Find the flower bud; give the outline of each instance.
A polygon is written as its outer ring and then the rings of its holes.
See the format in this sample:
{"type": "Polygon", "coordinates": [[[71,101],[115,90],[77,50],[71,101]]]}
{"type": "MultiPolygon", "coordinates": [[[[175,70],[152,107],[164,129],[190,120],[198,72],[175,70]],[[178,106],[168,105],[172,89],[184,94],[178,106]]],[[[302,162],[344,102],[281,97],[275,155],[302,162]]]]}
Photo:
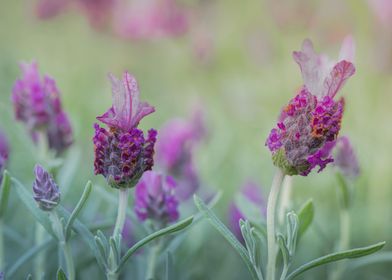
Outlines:
{"type": "Polygon", "coordinates": [[[58,205],[60,201],[60,192],[58,187],[51,176],[47,171],[43,169],[43,167],[37,164],[35,167],[35,180],[33,184],[33,191],[34,195],[33,196],[36,201],[41,209],[45,211],[50,211],[58,205]]]}

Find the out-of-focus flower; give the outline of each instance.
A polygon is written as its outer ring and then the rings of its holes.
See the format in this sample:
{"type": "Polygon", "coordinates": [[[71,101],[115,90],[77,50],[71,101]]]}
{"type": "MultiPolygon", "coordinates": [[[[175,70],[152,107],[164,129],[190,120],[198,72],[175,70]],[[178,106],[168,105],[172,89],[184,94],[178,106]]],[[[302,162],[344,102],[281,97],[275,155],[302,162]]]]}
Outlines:
{"type": "Polygon", "coordinates": [[[175,193],[176,185],[174,180],[169,176],[165,176],[154,171],[146,171],[136,186],[135,195],[135,211],[140,221],[144,221],[147,219],[153,220],[161,226],[164,226],[171,222],[175,221],[179,218],[178,203],[175,193]]]}
{"type": "Polygon", "coordinates": [[[112,14],[118,0],[76,0],[77,5],[87,17],[92,27],[97,28],[101,28],[109,24],[112,18],[112,14]]]}
{"type": "Polygon", "coordinates": [[[122,236],[122,242],[125,242],[127,248],[130,248],[134,243],[135,245],[135,241],[133,233],[133,227],[131,219],[127,218],[126,217],[125,221],[121,236],[122,236]]]}
{"type": "Polygon", "coordinates": [[[104,114],[96,118],[109,126],[109,130],[101,127],[95,123],[95,134],[93,138],[95,153],[95,159],[94,164],[95,174],[102,174],[111,186],[116,188],[133,187],[138,181],[144,172],[151,169],[153,165],[154,146],[156,141],[157,132],[152,129],[148,131],[148,136],[144,137],[143,131],[137,128],[139,121],[145,116],[155,111],[154,108],[147,103],[139,101],[139,91],[136,79],[125,71],[123,81],[120,80],[111,75],[109,76],[112,82],[113,106],[104,114]]]}
{"type": "Polygon", "coordinates": [[[34,198],[38,204],[41,209],[45,211],[50,211],[58,205],[60,201],[60,192],[58,187],[51,175],[47,171],[43,169],[43,167],[37,164],[35,167],[35,180],[33,184],[33,188],[34,198]]]}
{"type": "Polygon", "coordinates": [[[368,0],[369,5],[375,14],[377,18],[381,24],[389,28],[392,21],[392,2],[389,0],[368,0]]]}
{"type": "Polygon", "coordinates": [[[21,64],[22,78],[17,80],[14,85],[12,92],[12,101],[14,105],[15,117],[18,120],[26,124],[27,128],[31,132],[33,140],[36,140],[35,133],[39,130],[47,135],[50,148],[59,154],[73,143],[73,136],[72,131],[68,117],[62,108],[59,91],[54,80],[46,75],[41,79],[38,69],[38,63],[34,62],[30,64],[24,63],[21,64]]]}
{"type": "Polygon", "coordinates": [[[178,4],[175,0],[136,0],[129,3],[124,3],[117,5],[117,12],[115,18],[114,26],[115,30],[121,37],[131,39],[152,39],[162,37],[180,36],[186,32],[188,28],[188,22],[187,13],[178,4]]]}
{"type": "MultiPolygon", "coordinates": [[[[260,216],[265,218],[266,214],[266,202],[261,192],[261,188],[256,183],[249,181],[241,188],[239,195],[241,195],[247,200],[253,204],[258,208],[260,212],[260,216]]],[[[248,218],[245,214],[241,212],[240,208],[234,200],[230,205],[228,213],[229,215],[229,224],[231,229],[237,238],[241,241],[243,241],[241,230],[239,224],[240,219],[244,220],[248,218]]]]}
{"type": "Polygon", "coordinates": [[[357,157],[351,144],[349,138],[345,136],[340,136],[336,142],[336,145],[334,151],[334,164],[344,176],[352,179],[356,179],[360,174],[360,169],[357,157]]]}
{"type": "Polygon", "coordinates": [[[319,165],[319,173],[329,163],[334,161],[327,153],[323,152],[323,147],[335,141],[340,130],[342,117],[344,109],[344,99],[334,100],[335,96],[349,77],[355,73],[355,68],[352,62],[355,50],[354,43],[352,37],[347,37],[344,41],[340,53],[339,62],[336,63],[330,60],[324,55],[317,55],[310,40],[305,40],[302,47],[302,51],[294,52],[293,57],[300,67],[304,83],[299,92],[282,111],[277,125],[271,132],[267,139],[266,144],[272,153],[274,164],[279,167],[288,175],[308,175],[313,168],[319,165]]]}
{"type": "Polygon", "coordinates": [[[69,6],[70,0],[39,0],[35,7],[35,12],[37,17],[44,20],[52,18],[60,14],[61,13],[69,6]]]}
{"type": "Polygon", "coordinates": [[[2,181],[2,177],[5,166],[8,159],[9,153],[9,149],[8,142],[4,134],[0,129],[0,185],[2,181]]]}
{"type": "Polygon", "coordinates": [[[176,192],[179,198],[183,200],[188,199],[196,191],[199,186],[199,179],[193,163],[193,151],[197,143],[202,139],[205,134],[205,130],[201,112],[196,112],[193,118],[189,121],[181,119],[173,119],[166,123],[160,130],[160,136],[157,145],[157,161],[160,167],[168,174],[174,177],[178,185],[177,191],[176,192]]]}

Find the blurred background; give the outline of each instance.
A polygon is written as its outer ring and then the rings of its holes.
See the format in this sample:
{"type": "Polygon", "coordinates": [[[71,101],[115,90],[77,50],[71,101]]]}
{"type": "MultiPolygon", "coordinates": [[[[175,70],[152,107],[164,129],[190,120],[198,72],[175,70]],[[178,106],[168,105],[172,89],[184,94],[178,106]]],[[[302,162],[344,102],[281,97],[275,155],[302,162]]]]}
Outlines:
{"type": "MultiPolygon", "coordinates": [[[[392,131],[391,127],[392,83],[392,5],[385,1],[350,0],[346,1],[274,0],[177,0],[168,11],[161,7],[164,26],[155,26],[147,19],[149,11],[137,1],[126,1],[119,9],[114,0],[77,0],[2,1],[0,11],[0,125],[11,142],[10,172],[28,185],[32,183],[35,149],[23,125],[15,122],[10,97],[13,83],[20,75],[19,62],[37,60],[41,72],[54,77],[61,92],[64,110],[69,113],[75,134],[75,146],[65,157],[76,157],[77,166],[74,178],[64,178],[72,182],[63,204],[75,205],[87,179],[92,179],[96,187],[112,193],[102,177],[93,175],[93,126],[96,116],[104,113],[111,104],[111,90],[107,75],[110,71],[118,77],[127,69],[139,80],[141,99],[156,107],[156,112],[140,122],[142,129],[159,128],[171,118],[189,118],[197,107],[204,116],[207,135],[195,154],[196,165],[203,187],[211,192],[222,191],[223,195],[215,209],[224,222],[228,221],[228,205],[245,181],[252,180],[262,187],[263,194],[267,196],[275,169],[264,143],[281,109],[295,93],[302,83],[301,72],[292,58],[292,51],[300,49],[303,39],[310,38],[314,43],[316,51],[327,53],[333,58],[337,58],[341,42],[348,33],[353,35],[357,44],[356,65],[357,71],[340,93],[346,98],[346,108],[341,134],[349,136],[358,155],[362,173],[355,186],[355,199],[352,211],[352,246],[363,246],[383,240],[387,241],[386,251],[392,249],[392,131]]],[[[175,255],[175,262],[179,279],[245,279],[249,276],[241,260],[227,243],[208,223],[203,221],[190,229],[175,255]]],[[[298,263],[331,252],[338,233],[338,202],[336,182],[332,168],[327,168],[323,173],[294,178],[293,204],[296,208],[309,198],[313,198],[316,207],[315,222],[300,245],[298,263]]],[[[25,239],[29,240],[33,222],[12,193],[11,206],[16,212],[6,217],[10,224],[25,239]]],[[[365,267],[349,275],[346,279],[391,279],[390,264],[384,263],[365,267]]],[[[116,205],[107,205],[99,192],[93,192],[84,218],[115,215],[116,205]]],[[[303,279],[325,278],[327,266],[304,274],[303,279]]],[[[24,249],[10,238],[6,246],[13,249],[10,257],[13,261],[24,249]]],[[[29,268],[28,263],[19,276],[26,275],[29,268]]]]}

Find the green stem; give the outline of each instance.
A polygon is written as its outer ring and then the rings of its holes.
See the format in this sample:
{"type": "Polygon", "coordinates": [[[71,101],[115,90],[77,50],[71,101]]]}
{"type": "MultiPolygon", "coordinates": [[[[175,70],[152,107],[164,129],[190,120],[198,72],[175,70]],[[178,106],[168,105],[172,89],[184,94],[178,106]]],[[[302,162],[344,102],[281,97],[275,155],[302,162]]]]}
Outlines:
{"type": "Polygon", "coordinates": [[[0,217],[0,272],[3,271],[4,273],[4,266],[5,268],[4,259],[4,239],[3,232],[4,225],[2,220],[0,217]]]}
{"type": "Polygon", "coordinates": [[[158,241],[150,250],[150,252],[147,269],[146,275],[146,279],[149,280],[154,279],[155,275],[155,269],[157,258],[159,254],[161,247],[161,243],[158,241]]]}
{"type": "Polygon", "coordinates": [[[128,201],[129,188],[121,188],[119,191],[119,200],[117,217],[116,222],[112,236],[116,239],[119,234],[121,234],[124,226],[128,201]]]}
{"type": "MultiPolygon", "coordinates": [[[[39,252],[34,260],[34,279],[41,279],[44,275],[45,267],[44,263],[45,259],[45,251],[40,251],[42,252],[39,252]]],[[[45,231],[41,224],[37,222],[36,221],[35,230],[35,245],[37,246],[41,245],[44,241],[45,235],[45,231]]]]}
{"type": "Polygon", "coordinates": [[[277,251],[278,247],[276,243],[275,232],[275,226],[276,206],[279,194],[279,192],[284,176],[283,172],[279,168],[274,177],[268,199],[267,210],[267,242],[268,252],[267,271],[267,275],[266,280],[275,280],[276,261],[277,251]]]}
{"type": "Polygon", "coordinates": [[[279,224],[283,225],[285,222],[285,216],[289,209],[291,205],[292,187],[293,176],[285,176],[283,182],[281,191],[281,195],[278,216],[279,224]]]}

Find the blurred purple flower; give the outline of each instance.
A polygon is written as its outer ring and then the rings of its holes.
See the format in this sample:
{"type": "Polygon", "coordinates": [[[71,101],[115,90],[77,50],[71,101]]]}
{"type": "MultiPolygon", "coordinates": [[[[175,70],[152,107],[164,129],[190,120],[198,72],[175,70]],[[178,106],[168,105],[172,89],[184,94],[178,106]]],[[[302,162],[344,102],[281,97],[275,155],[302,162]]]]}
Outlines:
{"type": "Polygon", "coordinates": [[[272,129],[266,143],[272,153],[274,164],[282,169],[287,175],[308,175],[313,168],[319,166],[318,172],[324,169],[327,164],[333,161],[329,154],[323,151],[323,148],[327,149],[335,141],[340,130],[342,117],[344,109],[344,98],[335,102],[334,97],[349,77],[355,73],[355,68],[352,62],[354,57],[355,48],[353,40],[349,35],[344,41],[340,53],[339,63],[332,62],[324,55],[317,55],[310,40],[305,40],[301,51],[293,53],[294,60],[300,65],[304,84],[299,92],[282,111],[276,128],[272,129]]]}
{"type": "Polygon", "coordinates": [[[50,211],[58,205],[60,201],[60,192],[58,187],[54,181],[52,177],[47,171],[43,169],[43,167],[37,164],[35,167],[35,180],[33,184],[33,191],[34,195],[33,196],[36,201],[41,209],[45,211],[50,211]]]}
{"type": "Polygon", "coordinates": [[[37,17],[44,20],[52,18],[60,14],[61,13],[69,6],[70,0],[39,0],[35,7],[35,12],[37,17]]]}
{"type": "Polygon", "coordinates": [[[96,118],[109,126],[109,129],[101,128],[98,124],[94,124],[95,134],[93,138],[95,154],[95,159],[94,164],[95,174],[102,174],[107,180],[110,186],[118,188],[127,187],[134,187],[144,172],[151,169],[153,165],[154,147],[156,140],[157,132],[152,129],[148,131],[148,136],[145,138],[142,130],[138,129],[137,125],[144,116],[154,112],[154,108],[147,103],[139,101],[139,91],[136,79],[125,71],[123,83],[112,75],[108,75],[112,82],[113,106],[104,114],[96,118]]]}
{"type": "Polygon", "coordinates": [[[360,169],[357,157],[355,153],[348,137],[343,136],[338,138],[334,151],[334,164],[340,171],[343,175],[347,177],[352,179],[356,179],[360,174],[360,169]]]}
{"type": "Polygon", "coordinates": [[[73,138],[72,129],[68,117],[62,108],[59,91],[54,80],[46,75],[41,79],[38,69],[38,63],[34,62],[30,64],[24,63],[21,64],[22,78],[17,80],[14,85],[12,92],[12,101],[14,105],[15,117],[18,120],[26,124],[27,128],[31,132],[33,140],[36,141],[35,132],[42,131],[47,134],[49,144],[49,148],[53,149],[58,155],[72,144],[73,138]]]}
{"type": "Polygon", "coordinates": [[[99,29],[105,26],[109,23],[112,18],[113,11],[116,6],[117,0],[75,0],[79,8],[87,17],[92,27],[99,29]]]}
{"type": "Polygon", "coordinates": [[[392,21],[392,1],[388,0],[368,0],[368,4],[375,14],[377,18],[381,24],[389,28],[392,21]]]}
{"type": "MultiPolygon", "coordinates": [[[[245,199],[249,200],[250,202],[254,204],[258,207],[260,211],[260,215],[265,218],[266,214],[266,202],[261,192],[261,188],[255,183],[250,181],[243,185],[240,191],[240,195],[243,195],[245,199]]],[[[228,210],[229,218],[229,224],[231,229],[239,241],[244,242],[241,231],[239,224],[240,219],[244,220],[250,217],[245,217],[245,214],[241,212],[240,208],[235,201],[232,201],[229,206],[229,212],[228,210]]]]}
{"type": "Polygon", "coordinates": [[[114,27],[116,31],[121,37],[131,39],[151,39],[161,37],[179,36],[185,33],[188,28],[188,19],[187,14],[178,4],[175,0],[136,0],[127,5],[118,5],[117,13],[115,17],[114,27]]]}
{"type": "Polygon", "coordinates": [[[9,153],[9,147],[8,142],[4,133],[0,130],[0,185],[2,181],[3,172],[8,159],[9,153]]]}
{"type": "Polygon", "coordinates": [[[133,225],[131,219],[127,218],[126,217],[125,221],[121,236],[122,236],[122,241],[125,242],[127,248],[130,248],[134,243],[135,245],[135,241],[133,233],[133,225]]]}
{"type": "Polygon", "coordinates": [[[197,111],[191,121],[187,121],[182,119],[172,119],[163,126],[160,131],[160,136],[157,145],[157,161],[159,165],[166,173],[175,178],[178,185],[176,193],[181,200],[186,200],[196,191],[199,186],[199,179],[193,163],[193,150],[197,143],[202,139],[205,134],[204,121],[203,123],[201,112],[197,111]]]}
{"type": "Polygon", "coordinates": [[[147,219],[153,220],[161,226],[159,227],[163,227],[169,223],[175,221],[179,218],[178,205],[178,201],[175,195],[176,183],[170,176],[165,176],[154,171],[146,171],[136,186],[135,195],[135,211],[140,221],[144,221],[147,219]]]}

